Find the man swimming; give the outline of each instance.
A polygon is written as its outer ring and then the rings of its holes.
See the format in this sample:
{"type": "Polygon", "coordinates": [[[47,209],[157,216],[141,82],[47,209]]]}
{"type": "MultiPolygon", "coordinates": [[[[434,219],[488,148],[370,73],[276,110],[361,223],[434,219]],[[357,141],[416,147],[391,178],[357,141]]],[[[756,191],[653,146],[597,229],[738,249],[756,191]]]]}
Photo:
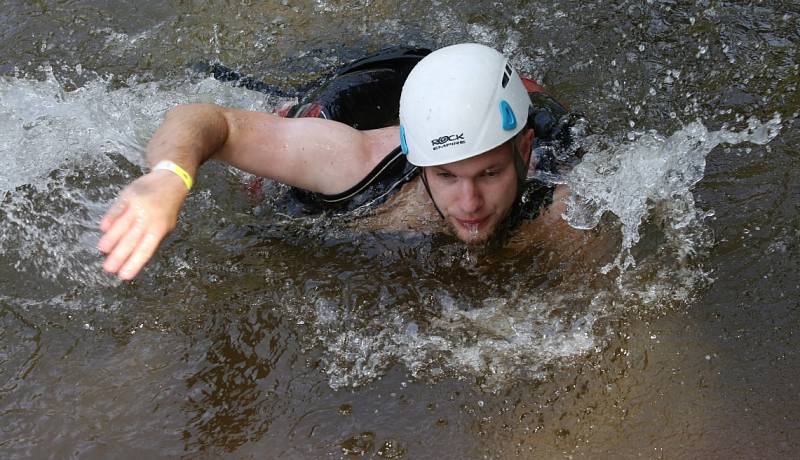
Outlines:
{"type": "Polygon", "coordinates": [[[339,122],[320,118],[286,118],[264,113],[244,111],[205,104],[181,105],[170,110],[148,145],[146,156],[153,169],[126,187],[101,222],[100,250],[108,255],[102,268],[126,280],[134,278],[155,252],[161,241],[176,225],[178,214],[200,166],[209,159],[216,159],[253,174],[305,190],[330,203],[350,200],[381,178],[385,170],[396,169],[398,162],[409,165],[389,187],[398,189],[396,197],[381,206],[394,206],[393,213],[402,215],[401,221],[434,223],[468,244],[483,243],[524,217],[551,235],[568,229],[561,219],[566,191],[562,186],[550,188],[544,200],[525,199],[526,181],[535,137],[529,115],[531,100],[525,84],[500,52],[479,44],[462,44],[445,47],[426,56],[413,67],[401,90],[399,113],[400,125],[363,131],[339,122]],[[541,207],[550,204],[540,216],[541,207]]]}

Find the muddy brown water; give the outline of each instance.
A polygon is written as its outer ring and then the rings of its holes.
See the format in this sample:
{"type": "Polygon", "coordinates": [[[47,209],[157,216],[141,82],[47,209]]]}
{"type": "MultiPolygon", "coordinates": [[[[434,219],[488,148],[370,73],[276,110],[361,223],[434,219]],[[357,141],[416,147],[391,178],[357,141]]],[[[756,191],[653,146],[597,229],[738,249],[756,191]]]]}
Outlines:
{"type": "Polygon", "coordinates": [[[799,441],[800,203],[798,110],[800,7],[796,2],[614,2],[176,1],[166,2],[4,1],[0,27],[0,309],[0,458],[795,458],[799,441]],[[598,228],[617,237],[607,259],[620,255],[618,267],[567,260],[553,269],[541,247],[520,252],[464,248],[444,237],[356,231],[333,218],[290,220],[275,212],[272,199],[284,190],[268,183],[266,199],[249,196],[243,185],[251,179],[216,163],[205,166],[175,231],[139,280],[122,285],[100,272],[97,221],[120,188],[143,171],[142,150],[166,109],[180,102],[203,101],[268,111],[288,100],[231,87],[188,71],[195,63],[216,60],[285,89],[303,88],[345,62],[391,44],[433,47],[475,40],[507,52],[519,70],[536,78],[588,120],[581,142],[591,167],[563,180],[577,189],[588,183],[586,212],[571,215],[576,226],[593,210],[605,210],[598,228]],[[714,133],[743,133],[751,116],[755,132],[719,145],[714,133]],[[631,237],[633,265],[625,265],[624,236],[631,237]],[[756,132],[771,120],[775,134],[756,132]]]}

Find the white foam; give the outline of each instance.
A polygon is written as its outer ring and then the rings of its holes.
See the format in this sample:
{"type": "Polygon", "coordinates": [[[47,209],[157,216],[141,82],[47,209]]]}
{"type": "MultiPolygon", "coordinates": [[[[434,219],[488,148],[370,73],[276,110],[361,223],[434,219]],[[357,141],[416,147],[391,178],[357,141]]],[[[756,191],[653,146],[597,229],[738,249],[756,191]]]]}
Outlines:
{"type": "Polygon", "coordinates": [[[595,228],[606,211],[614,214],[621,223],[623,240],[620,253],[613,266],[623,270],[635,264],[629,250],[640,240],[639,228],[655,204],[666,203],[673,229],[688,228],[695,222],[706,217],[705,213],[696,209],[691,189],[703,177],[707,154],[721,143],[736,144],[745,142],[765,144],[774,138],[781,129],[781,118],[776,114],[774,118],[763,123],[751,117],[745,130],[736,131],[724,128],[710,132],[700,120],[691,123],[667,137],[656,132],[634,133],[634,140],[610,145],[601,145],[610,141],[599,136],[585,138],[581,142],[588,153],[578,165],[568,174],[565,182],[574,193],[564,217],[573,227],[582,229],[595,228]]]}
{"type": "Polygon", "coordinates": [[[65,91],[50,69],[44,68],[45,80],[0,77],[0,190],[0,253],[15,252],[17,270],[31,272],[51,281],[63,277],[84,282],[104,282],[96,242],[99,235],[98,222],[116,191],[132,179],[129,166],[121,168],[109,155],[119,155],[128,161],[133,169],[144,166],[143,153],[146,143],[167,110],[179,103],[210,102],[257,110],[268,110],[275,106],[274,101],[261,94],[223,84],[209,78],[198,82],[156,82],[138,83],[132,78],[125,87],[114,88],[108,79],[95,80],[74,91],[65,91]],[[125,177],[122,183],[108,183],[101,179],[111,173],[125,177]],[[88,176],[78,180],[82,173],[88,176]]]}

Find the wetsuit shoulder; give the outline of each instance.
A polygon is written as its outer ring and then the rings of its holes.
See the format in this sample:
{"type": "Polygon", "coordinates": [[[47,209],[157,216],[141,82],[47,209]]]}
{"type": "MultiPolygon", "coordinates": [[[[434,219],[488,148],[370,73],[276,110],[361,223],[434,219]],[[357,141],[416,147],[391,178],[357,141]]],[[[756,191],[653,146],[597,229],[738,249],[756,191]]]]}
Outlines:
{"type": "Polygon", "coordinates": [[[398,124],[399,103],[401,90],[411,70],[430,50],[419,48],[396,47],[383,50],[348,64],[338,70],[317,88],[301,98],[300,103],[287,113],[288,117],[313,116],[339,121],[360,130],[378,129],[398,124]]]}
{"type": "Polygon", "coordinates": [[[337,213],[349,213],[359,209],[367,209],[382,203],[403,185],[413,179],[418,173],[418,168],[409,164],[399,146],[383,158],[358,184],[345,191],[334,195],[328,195],[311,192],[297,188],[292,188],[289,193],[292,198],[303,205],[302,213],[307,214],[315,214],[327,211],[337,213]]]}
{"type": "MultiPolygon", "coordinates": [[[[377,129],[398,124],[400,92],[410,71],[431,50],[416,48],[396,47],[384,50],[353,62],[336,71],[324,84],[301,99],[300,103],[285,112],[287,117],[318,117],[339,121],[360,130],[377,129]]],[[[292,188],[287,196],[295,202],[295,214],[298,206],[303,214],[314,214],[327,211],[339,213],[345,213],[374,206],[383,202],[402,185],[415,177],[419,170],[408,162],[399,147],[390,152],[357,184],[346,191],[335,195],[326,195],[292,188]]]]}

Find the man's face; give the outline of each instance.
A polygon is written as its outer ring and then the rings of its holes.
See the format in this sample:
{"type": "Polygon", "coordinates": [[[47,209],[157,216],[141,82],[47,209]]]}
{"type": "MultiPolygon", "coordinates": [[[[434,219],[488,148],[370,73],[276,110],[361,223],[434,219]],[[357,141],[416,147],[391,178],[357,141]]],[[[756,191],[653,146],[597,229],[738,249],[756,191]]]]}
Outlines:
{"type": "Polygon", "coordinates": [[[517,186],[517,175],[512,154],[511,144],[508,142],[480,155],[456,162],[438,166],[428,167],[425,172],[433,199],[458,238],[469,244],[478,244],[487,241],[496,231],[499,225],[508,214],[516,198],[517,186]]]}

